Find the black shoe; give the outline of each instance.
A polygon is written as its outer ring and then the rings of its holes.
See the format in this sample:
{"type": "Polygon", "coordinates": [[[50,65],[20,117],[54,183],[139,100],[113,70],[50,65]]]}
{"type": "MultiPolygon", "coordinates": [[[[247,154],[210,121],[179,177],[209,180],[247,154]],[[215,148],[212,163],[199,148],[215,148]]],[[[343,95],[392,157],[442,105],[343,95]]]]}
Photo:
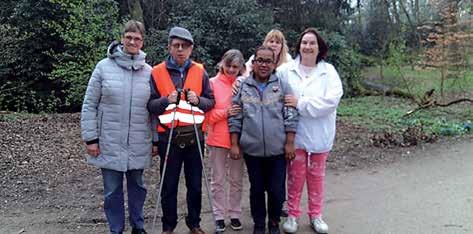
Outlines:
{"type": "Polygon", "coordinates": [[[269,231],[268,233],[271,234],[280,234],[281,233],[279,227],[273,227],[271,228],[270,226],[269,231]]]}
{"type": "Polygon", "coordinates": [[[272,221],[268,223],[269,234],[280,234],[279,224],[278,222],[274,222],[272,221]]]}
{"type": "Polygon", "coordinates": [[[231,221],[231,228],[234,230],[241,230],[243,228],[241,223],[239,219],[235,218],[233,218],[229,221],[231,221]]]}
{"type": "Polygon", "coordinates": [[[259,228],[255,227],[253,231],[253,234],[265,234],[265,228],[259,228]]]}
{"type": "Polygon", "coordinates": [[[224,232],[225,230],[225,226],[226,228],[224,220],[217,220],[216,223],[216,231],[219,232],[224,232]]]}
{"type": "Polygon", "coordinates": [[[131,234],[147,234],[147,232],[143,229],[137,229],[133,228],[131,234]]]}

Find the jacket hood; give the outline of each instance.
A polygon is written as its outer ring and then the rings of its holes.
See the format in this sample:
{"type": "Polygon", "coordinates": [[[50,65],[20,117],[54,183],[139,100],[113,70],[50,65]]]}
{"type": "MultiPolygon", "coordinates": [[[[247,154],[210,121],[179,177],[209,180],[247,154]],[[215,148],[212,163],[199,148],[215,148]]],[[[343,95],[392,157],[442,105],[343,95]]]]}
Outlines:
{"type": "Polygon", "coordinates": [[[107,57],[110,59],[114,60],[119,66],[124,68],[128,70],[138,70],[144,67],[146,63],[145,60],[146,55],[141,49],[138,55],[132,55],[127,53],[123,51],[123,46],[120,42],[116,41],[113,41],[109,46],[107,52],[107,57]]]}

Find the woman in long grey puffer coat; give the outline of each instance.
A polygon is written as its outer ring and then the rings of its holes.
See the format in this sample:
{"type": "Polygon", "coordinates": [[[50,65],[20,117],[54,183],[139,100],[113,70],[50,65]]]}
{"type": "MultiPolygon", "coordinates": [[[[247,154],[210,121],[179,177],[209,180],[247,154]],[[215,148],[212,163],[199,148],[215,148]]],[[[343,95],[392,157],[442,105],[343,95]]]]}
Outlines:
{"type": "Polygon", "coordinates": [[[110,228],[110,233],[122,233],[124,229],[125,217],[123,186],[123,175],[126,175],[127,183],[129,215],[133,233],[145,233],[144,227],[143,207],[147,191],[143,182],[143,169],[150,165],[151,157],[158,150],[152,146],[153,129],[147,105],[150,94],[149,82],[151,67],[145,63],[145,53],[141,51],[143,44],[144,26],[139,22],[132,20],[126,23],[121,42],[114,42],[108,47],[107,57],[98,63],[90,79],[84,99],[81,118],[82,137],[86,145],[88,163],[101,168],[104,187],[104,208],[110,228]]]}

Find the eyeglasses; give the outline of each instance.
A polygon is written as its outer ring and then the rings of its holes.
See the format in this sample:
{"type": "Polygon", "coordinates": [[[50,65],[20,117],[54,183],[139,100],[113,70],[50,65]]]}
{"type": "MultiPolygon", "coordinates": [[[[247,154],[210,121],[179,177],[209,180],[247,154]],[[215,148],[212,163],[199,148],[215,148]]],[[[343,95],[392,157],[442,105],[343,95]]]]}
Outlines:
{"type": "Polygon", "coordinates": [[[273,63],[273,60],[269,60],[269,59],[267,60],[259,58],[254,60],[253,59],[253,63],[256,63],[258,65],[269,65],[273,63]]]}
{"type": "Polygon", "coordinates": [[[181,49],[185,50],[191,47],[193,45],[189,43],[173,43],[175,44],[171,44],[171,47],[177,50],[180,48],[183,48],[181,49]]]}
{"type": "Polygon", "coordinates": [[[133,41],[138,42],[138,43],[143,41],[143,39],[139,37],[127,36],[125,36],[125,39],[130,42],[133,41]]]}

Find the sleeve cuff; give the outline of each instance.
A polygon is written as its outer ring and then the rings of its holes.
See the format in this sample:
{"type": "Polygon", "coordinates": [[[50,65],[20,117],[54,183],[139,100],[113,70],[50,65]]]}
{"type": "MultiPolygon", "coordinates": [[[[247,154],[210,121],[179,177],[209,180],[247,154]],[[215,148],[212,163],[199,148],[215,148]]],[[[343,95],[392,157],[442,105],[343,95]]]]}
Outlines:
{"type": "Polygon", "coordinates": [[[98,138],[90,141],[87,141],[85,142],[87,146],[88,145],[99,143],[99,139],[98,138]]]}

